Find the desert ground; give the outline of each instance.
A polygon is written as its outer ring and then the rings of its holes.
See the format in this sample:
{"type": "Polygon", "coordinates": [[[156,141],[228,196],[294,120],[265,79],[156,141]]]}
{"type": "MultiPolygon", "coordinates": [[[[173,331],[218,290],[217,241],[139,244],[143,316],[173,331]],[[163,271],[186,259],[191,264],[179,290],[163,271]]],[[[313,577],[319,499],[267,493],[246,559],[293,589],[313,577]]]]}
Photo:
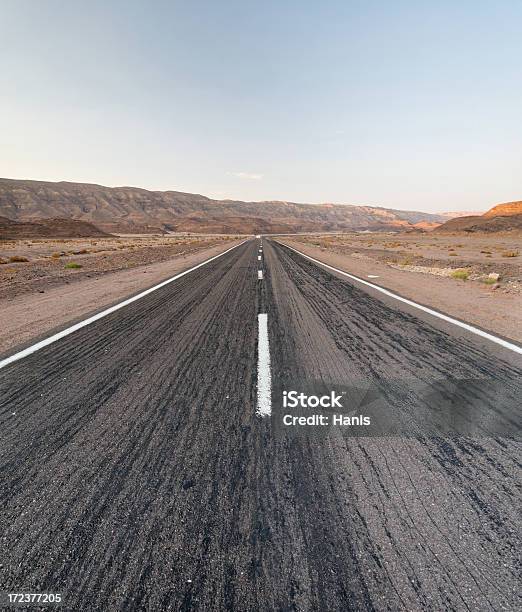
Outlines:
{"type": "Polygon", "coordinates": [[[239,237],[210,235],[188,236],[151,236],[129,235],[111,238],[43,239],[0,241],[0,325],[2,332],[0,339],[0,354],[12,348],[23,344],[92,312],[121,300],[225,250],[239,241],[239,237]]]}
{"type": "Polygon", "coordinates": [[[158,236],[124,235],[110,238],[39,239],[0,241],[0,289],[2,297],[12,297],[19,294],[45,290],[51,287],[121,270],[136,268],[149,264],[167,260],[173,257],[183,257],[196,251],[230,241],[230,236],[158,236]]]}
{"type": "Polygon", "coordinates": [[[511,339],[522,341],[522,278],[521,235],[501,234],[446,235],[412,233],[408,234],[386,233],[350,233],[335,235],[320,234],[282,237],[279,240],[311,256],[421,303],[511,339]]]}

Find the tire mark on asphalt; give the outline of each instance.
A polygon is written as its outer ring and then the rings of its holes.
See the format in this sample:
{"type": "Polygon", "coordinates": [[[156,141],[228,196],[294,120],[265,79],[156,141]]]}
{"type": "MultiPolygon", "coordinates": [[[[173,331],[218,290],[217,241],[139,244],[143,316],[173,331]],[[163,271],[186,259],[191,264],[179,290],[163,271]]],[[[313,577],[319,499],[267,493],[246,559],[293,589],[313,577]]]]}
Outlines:
{"type": "MultiPolygon", "coordinates": [[[[467,376],[486,376],[503,381],[515,392],[519,387],[520,371],[516,366],[487,353],[465,339],[456,340],[414,316],[393,310],[378,300],[281,247],[271,242],[270,265],[273,274],[276,266],[280,268],[278,274],[287,276],[285,301],[279,300],[280,314],[288,330],[299,321],[299,327],[304,327],[310,310],[324,325],[323,335],[335,337],[335,345],[339,352],[330,360],[347,364],[347,377],[353,368],[368,372],[383,383],[388,397],[400,397],[400,389],[393,390],[394,373],[398,367],[411,373],[412,378],[421,376],[427,381],[436,376],[453,374],[458,369],[467,376]],[[361,351],[367,342],[373,349],[361,351]],[[288,286],[292,286],[296,296],[291,295],[288,286]],[[354,350],[353,339],[360,342],[354,350]],[[306,305],[296,295],[306,298],[306,305]],[[300,313],[291,312],[295,307],[300,313]]],[[[398,475],[402,472],[410,484],[423,482],[427,478],[426,468],[454,500],[455,507],[463,510],[466,517],[472,512],[488,523],[496,537],[490,539],[483,528],[468,535],[470,546],[463,548],[455,529],[450,529],[446,541],[447,553],[454,557],[448,564],[449,571],[460,577],[467,573],[474,584],[468,589],[476,594],[466,600],[466,605],[475,607],[480,600],[486,609],[507,604],[510,591],[506,585],[512,583],[517,560],[513,553],[520,541],[520,534],[512,508],[517,506],[517,480],[521,478],[516,459],[520,454],[520,444],[514,440],[487,439],[482,443],[488,445],[487,459],[470,444],[478,445],[478,441],[463,439],[439,440],[421,439],[403,442],[407,454],[401,453],[402,460],[393,459],[398,475]],[[451,448],[453,455],[466,465],[461,472],[453,473],[444,462],[437,461],[437,449],[451,448]],[[480,550],[481,573],[463,561],[476,554],[480,550]],[[496,513],[502,508],[503,522],[499,524],[488,512],[493,500],[496,513]],[[415,469],[411,472],[406,470],[403,461],[407,457],[415,469]],[[497,554],[506,561],[504,568],[494,560],[497,554]],[[506,472],[509,476],[512,487],[506,486],[506,472]],[[508,464],[516,468],[507,470],[500,467],[508,464]],[[479,497],[490,500],[480,506],[479,497]],[[482,579],[488,586],[487,592],[483,590],[482,579]]],[[[423,510],[424,520],[415,510],[413,525],[432,525],[433,538],[456,512],[432,512],[427,520],[427,508],[420,503],[420,490],[414,488],[414,495],[419,498],[410,502],[402,495],[402,505],[413,502],[423,510]]],[[[404,483],[379,470],[375,473],[388,500],[379,520],[385,523],[392,516],[390,486],[404,487],[404,483]]],[[[402,551],[400,565],[410,558],[403,541],[410,528],[405,527],[388,533],[396,550],[402,551]]],[[[366,456],[360,467],[363,472],[373,463],[374,447],[370,441],[360,444],[366,456]]],[[[381,440],[377,451],[388,463],[389,452],[395,453],[392,440],[381,440]]],[[[459,588],[455,584],[451,598],[444,604],[463,605],[459,588]]],[[[475,392],[493,402],[495,397],[485,388],[475,392]]],[[[292,349],[305,354],[307,347],[303,344],[292,349]]],[[[348,449],[355,443],[349,438],[346,442],[348,449]]],[[[306,329],[299,329],[302,336],[308,336],[306,329]]],[[[323,364],[327,376],[330,364],[323,364]]],[[[432,556],[433,561],[440,566],[440,560],[432,556]]],[[[429,604],[424,599],[421,608],[429,604]]]]}

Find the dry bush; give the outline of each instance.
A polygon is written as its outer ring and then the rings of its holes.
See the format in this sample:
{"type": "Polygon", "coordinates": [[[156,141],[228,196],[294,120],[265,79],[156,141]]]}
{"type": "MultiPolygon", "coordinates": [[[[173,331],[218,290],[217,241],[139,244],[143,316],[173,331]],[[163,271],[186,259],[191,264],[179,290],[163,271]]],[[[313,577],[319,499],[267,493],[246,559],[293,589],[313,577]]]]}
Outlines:
{"type": "Polygon", "coordinates": [[[26,262],[30,261],[29,260],[27,257],[15,255],[16,256],[11,256],[8,261],[11,263],[26,262]]]}
{"type": "Polygon", "coordinates": [[[518,257],[519,255],[519,251],[503,251],[501,255],[502,257],[507,258],[518,257]]]}
{"type": "Polygon", "coordinates": [[[466,270],[461,269],[463,270],[458,270],[454,271],[451,275],[452,278],[462,280],[467,280],[469,276],[469,272],[466,270]]]}

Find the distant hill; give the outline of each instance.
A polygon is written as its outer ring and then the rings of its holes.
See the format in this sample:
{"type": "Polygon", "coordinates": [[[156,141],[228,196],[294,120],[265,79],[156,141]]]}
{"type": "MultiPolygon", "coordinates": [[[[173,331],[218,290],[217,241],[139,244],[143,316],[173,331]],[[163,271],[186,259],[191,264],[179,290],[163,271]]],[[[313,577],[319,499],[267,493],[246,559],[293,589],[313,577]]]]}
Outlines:
{"type": "Polygon", "coordinates": [[[486,217],[511,216],[522,215],[522,201],[514,201],[501,204],[495,206],[484,214],[483,216],[486,217]]]}
{"type": "Polygon", "coordinates": [[[481,216],[483,213],[480,211],[475,211],[477,210],[473,211],[459,211],[445,212],[439,213],[441,217],[444,217],[446,221],[447,220],[458,217],[469,216],[481,216]]]}
{"type": "Polygon", "coordinates": [[[0,240],[23,238],[65,238],[88,237],[105,237],[111,235],[96,227],[90,223],[84,221],[67,219],[42,219],[32,222],[19,222],[0,216],[0,240]]]}
{"type": "Polygon", "coordinates": [[[464,232],[469,233],[482,232],[486,233],[497,232],[518,232],[522,231],[522,201],[517,201],[496,205],[484,214],[479,216],[466,216],[452,219],[438,227],[433,231],[437,233],[443,233],[464,232]]]}
{"type": "Polygon", "coordinates": [[[108,232],[152,232],[163,231],[219,233],[273,233],[321,231],[380,230],[409,230],[433,228],[447,219],[444,215],[389,209],[381,207],[329,204],[303,204],[281,201],[246,202],[233,200],[214,200],[201,195],[170,191],[160,192],[131,187],[111,188],[93,184],[0,179],[0,214],[13,220],[28,221],[45,218],[66,218],[87,221],[108,232]]]}

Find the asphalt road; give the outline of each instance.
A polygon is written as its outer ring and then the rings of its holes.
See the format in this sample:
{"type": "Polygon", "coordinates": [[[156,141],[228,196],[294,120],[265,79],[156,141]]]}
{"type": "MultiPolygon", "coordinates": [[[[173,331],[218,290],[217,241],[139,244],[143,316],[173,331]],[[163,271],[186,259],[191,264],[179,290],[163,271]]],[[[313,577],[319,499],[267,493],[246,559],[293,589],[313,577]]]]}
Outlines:
{"type": "Polygon", "coordinates": [[[258,262],[258,241],[251,240],[220,258],[112,314],[0,370],[0,591],[63,592],[65,610],[265,610],[520,610],[520,476],[521,444],[516,435],[488,435],[487,428],[500,422],[509,434],[518,432],[521,362],[513,353],[361,289],[270,240],[264,240],[263,260],[258,262]],[[344,427],[332,427],[318,435],[312,430],[286,432],[281,423],[280,389],[301,384],[346,385],[353,400],[363,397],[365,382],[388,409],[381,435],[352,436],[344,427]],[[484,430],[474,435],[433,435],[426,424],[446,395],[476,407],[484,430]],[[256,417],[258,313],[267,312],[273,392],[272,417],[256,417]],[[412,431],[387,436],[386,426],[396,423],[412,431]],[[449,392],[443,381],[466,381],[449,392]],[[258,280],[258,265],[262,264],[265,278],[258,280]],[[434,384],[439,393],[425,394],[434,384]]]}

